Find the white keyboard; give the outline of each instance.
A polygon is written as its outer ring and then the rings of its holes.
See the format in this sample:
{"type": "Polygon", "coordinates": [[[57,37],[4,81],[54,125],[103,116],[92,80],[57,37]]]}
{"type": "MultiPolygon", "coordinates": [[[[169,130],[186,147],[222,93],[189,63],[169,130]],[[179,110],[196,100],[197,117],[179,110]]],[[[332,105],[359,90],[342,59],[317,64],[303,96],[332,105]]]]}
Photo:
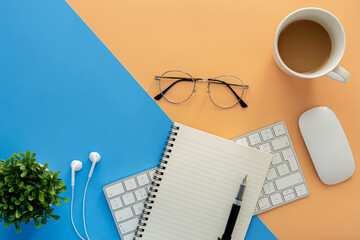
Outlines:
{"type": "MultiPolygon", "coordinates": [[[[284,122],[279,122],[234,139],[234,141],[247,146],[256,148],[274,154],[274,156],[254,213],[255,215],[285,204],[309,195],[309,191],[303,175],[287,130],[284,122]]],[[[122,240],[132,240],[133,238],[147,198],[155,172],[157,168],[153,168],[107,185],[103,189],[111,212],[120,236],[122,240]]]]}
{"type": "Polygon", "coordinates": [[[238,143],[264,151],[273,154],[274,156],[272,161],[255,209],[254,214],[258,214],[304,197],[309,195],[309,191],[299,163],[288,133],[286,126],[284,122],[279,122],[274,124],[239,137],[234,139],[232,139],[238,143]]]}

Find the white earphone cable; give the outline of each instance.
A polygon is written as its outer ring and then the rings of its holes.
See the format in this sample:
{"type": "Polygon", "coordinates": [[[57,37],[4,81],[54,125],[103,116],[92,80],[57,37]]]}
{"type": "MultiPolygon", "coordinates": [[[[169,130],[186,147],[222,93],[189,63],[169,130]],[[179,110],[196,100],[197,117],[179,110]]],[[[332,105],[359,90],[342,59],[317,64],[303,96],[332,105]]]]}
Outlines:
{"type": "Polygon", "coordinates": [[[88,236],[86,224],[85,213],[85,204],[87,189],[89,182],[91,177],[88,177],[88,178],[85,189],[83,199],[83,222],[86,235],[88,240],[90,240],[89,236],[88,236]]]}
{"type": "Polygon", "coordinates": [[[76,228],[73,220],[73,208],[74,192],[74,186],[72,186],[72,191],[71,206],[71,219],[72,225],[78,236],[83,240],[85,240],[79,233],[76,228]]]}

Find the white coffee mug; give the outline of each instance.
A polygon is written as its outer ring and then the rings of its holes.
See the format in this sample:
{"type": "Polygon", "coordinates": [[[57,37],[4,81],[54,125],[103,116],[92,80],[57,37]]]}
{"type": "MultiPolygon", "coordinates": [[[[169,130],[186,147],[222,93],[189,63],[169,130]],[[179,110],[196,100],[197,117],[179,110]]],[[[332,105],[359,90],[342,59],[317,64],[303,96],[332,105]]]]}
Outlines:
{"type": "Polygon", "coordinates": [[[331,13],[323,9],[310,7],[312,8],[305,8],[297,10],[293,12],[283,19],[277,29],[274,40],[274,45],[273,54],[276,62],[280,69],[291,75],[302,78],[316,78],[324,75],[340,82],[345,83],[350,79],[350,74],[343,68],[338,65],[344,54],[346,43],[346,39],[344,30],[339,20],[331,13]],[[298,20],[311,20],[320,24],[326,29],[330,36],[332,47],[328,61],[319,69],[314,72],[308,73],[299,73],[289,68],[281,59],[278,48],[278,41],[280,33],[291,23],[298,20]]]}

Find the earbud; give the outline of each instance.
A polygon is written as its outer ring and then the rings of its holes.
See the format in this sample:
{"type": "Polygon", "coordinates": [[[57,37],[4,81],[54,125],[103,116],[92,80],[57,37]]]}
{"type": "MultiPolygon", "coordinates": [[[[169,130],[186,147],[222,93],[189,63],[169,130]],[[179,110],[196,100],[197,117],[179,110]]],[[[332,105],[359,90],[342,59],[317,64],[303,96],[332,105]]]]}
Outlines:
{"type": "Polygon", "coordinates": [[[75,185],[75,171],[78,171],[82,169],[82,162],[78,160],[73,160],[71,163],[72,174],[72,178],[71,185],[73,188],[75,185]]]}
{"type": "Polygon", "coordinates": [[[89,156],[90,161],[92,161],[92,165],[89,173],[89,178],[91,178],[93,172],[95,167],[96,163],[100,161],[101,157],[99,153],[95,152],[91,152],[89,156]]]}

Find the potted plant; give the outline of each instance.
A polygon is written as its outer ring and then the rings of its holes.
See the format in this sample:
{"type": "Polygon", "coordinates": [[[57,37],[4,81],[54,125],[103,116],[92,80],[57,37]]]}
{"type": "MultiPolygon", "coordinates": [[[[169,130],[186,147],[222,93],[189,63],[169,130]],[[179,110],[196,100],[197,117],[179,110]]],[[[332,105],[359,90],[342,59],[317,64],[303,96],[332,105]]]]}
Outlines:
{"type": "Polygon", "coordinates": [[[35,155],[37,154],[26,151],[24,155],[22,153],[14,154],[5,161],[0,159],[0,222],[4,221],[4,226],[7,227],[14,224],[17,232],[21,232],[20,223],[27,223],[31,220],[34,220],[35,226],[38,227],[45,224],[49,218],[57,220],[61,217],[53,214],[54,206],[61,206],[60,199],[66,202],[68,201],[68,197],[60,197],[60,194],[67,189],[62,180],[58,178],[60,171],[54,172],[47,169],[49,165],[47,162],[43,166],[36,162],[35,155]]]}

